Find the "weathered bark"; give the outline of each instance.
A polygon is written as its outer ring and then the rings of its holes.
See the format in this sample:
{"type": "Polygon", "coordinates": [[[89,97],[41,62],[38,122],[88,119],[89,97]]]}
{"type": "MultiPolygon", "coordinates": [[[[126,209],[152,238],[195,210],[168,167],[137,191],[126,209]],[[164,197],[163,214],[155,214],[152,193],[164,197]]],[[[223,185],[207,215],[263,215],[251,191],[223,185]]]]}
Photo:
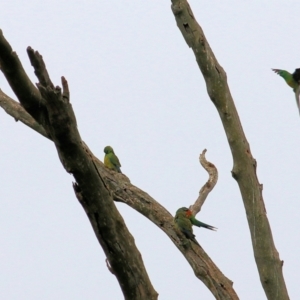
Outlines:
{"type": "MultiPolygon", "coordinates": [[[[55,88],[51,82],[41,56],[29,47],[28,54],[39,81],[37,90],[28,78],[18,58],[0,31],[0,65],[3,72],[22,105],[33,118],[44,127],[47,135],[53,140],[62,163],[67,172],[72,173],[76,181],[74,187],[76,195],[85,210],[97,237],[118,280],[124,295],[125,299],[157,299],[158,294],[152,286],[142,260],[141,255],[137,248],[133,239],[115,205],[109,189],[85,148],[77,129],[76,120],[72,107],[69,101],[69,93],[67,81],[62,77],[63,93],[59,87],[55,88]]],[[[27,125],[33,125],[30,121],[27,125]]]]}
{"type": "Polygon", "coordinates": [[[187,0],[172,0],[172,9],[178,26],[183,36],[189,47],[193,49],[197,62],[206,82],[207,90],[210,98],[216,107],[218,111],[224,127],[232,154],[234,163],[232,173],[239,186],[244,204],[251,235],[254,254],[261,282],[268,299],[273,300],[280,300],[289,299],[282,272],[282,266],[283,264],[275,247],[270,226],[266,214],[265,206],[262,195],[262,186],[259,182],[256,173],[256,161],[252,156],[248,142],[243,131],[242,126],[227,83],[226,74],[216,59],[210,47],[200,26],[195,19],[187,0]]]}

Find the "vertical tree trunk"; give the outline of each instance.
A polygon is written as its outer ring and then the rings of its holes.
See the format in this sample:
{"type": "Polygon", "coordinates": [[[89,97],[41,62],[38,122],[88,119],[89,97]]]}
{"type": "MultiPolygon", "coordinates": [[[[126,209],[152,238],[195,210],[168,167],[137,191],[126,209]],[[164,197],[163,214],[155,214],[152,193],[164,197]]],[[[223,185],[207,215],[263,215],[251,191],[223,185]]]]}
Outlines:
{"type": "Polygon", "coordinates": [[[197,62],[206,82],[207,90],[210,98],[219,112],[232,154],[234,163],[232,175],[237,182],[239,186],[243,201],[251,234],[253,250],[262,285],[269,300],[285,300],[289,299],[282,271],[283,264],[275,247],[270,226],[268,220],[262,195],[262,186],[258,181],[256,173],[256,161],[252,156],[248,142],[245,135],[227,83],[226,75],[223,69],[219,64],[212,51],[200,26],[196,20],[187,1],[185,0],[172,0],[172,9],[178,26],[183,36],[189,47],[193,49],[197,62]]]}

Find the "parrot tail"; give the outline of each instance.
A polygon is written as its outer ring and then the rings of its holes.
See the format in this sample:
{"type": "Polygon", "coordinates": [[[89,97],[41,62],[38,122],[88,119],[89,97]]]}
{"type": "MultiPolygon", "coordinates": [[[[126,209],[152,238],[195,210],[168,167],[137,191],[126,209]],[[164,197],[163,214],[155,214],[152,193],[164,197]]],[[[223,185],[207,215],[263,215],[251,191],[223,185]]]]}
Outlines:
{"type": "Polygon", "coordinates": [[[217,231],[217,228],[213,226],[203,223],[199,221],[200,224],[199,227],[203,227],[207,229],[214,230],[212,231],[217,231]]]}
{"type": "Polygon", "coordinates": [[[217,231],[217,228],[213,226],[207,224],[199,221],[195,219],[191,220],[193,225],[200,227],[203,227],[210,230],[217,231]]]}

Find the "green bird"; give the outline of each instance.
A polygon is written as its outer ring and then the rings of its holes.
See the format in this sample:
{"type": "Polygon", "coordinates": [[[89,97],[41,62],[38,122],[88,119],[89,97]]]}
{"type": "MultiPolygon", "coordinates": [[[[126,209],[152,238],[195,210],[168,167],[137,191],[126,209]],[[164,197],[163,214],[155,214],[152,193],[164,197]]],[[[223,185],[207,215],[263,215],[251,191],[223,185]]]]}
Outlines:
{"type": "Polygon", "coordinates": [[[287,71],[279,69],[272,69],[272,70],[283,78],[286,82],[293,90],[295,94],[297,107],[298,107],[299,112],[300,114],[300,72],[300,68],[297,68],[293,74],[292,74],[287,71]]]}
{"type": "Polygon", "coordinates": [[[120,168],[121,166],[121,165],[118,158],[115,154],[113,148],[110,146],[106,146],[104,149],[105,156],[104,157],[104,165],[108,168],[113,170],[119,173],[122,173],[120,168]]]}
{"type": "Polygon", "coordinates": [[[192,225],[198,226],[199,227],[203,227],[212,230],[217,230],[217,228],[199,221],[198,221],[189,209],[185,207],[181,207],[183,208],[179,208],[176,212],[175,218],[174,219],[175,225],[186,237],[194,242],[199,245],[195,238],[195,236],[193,233],[192,225]]]}

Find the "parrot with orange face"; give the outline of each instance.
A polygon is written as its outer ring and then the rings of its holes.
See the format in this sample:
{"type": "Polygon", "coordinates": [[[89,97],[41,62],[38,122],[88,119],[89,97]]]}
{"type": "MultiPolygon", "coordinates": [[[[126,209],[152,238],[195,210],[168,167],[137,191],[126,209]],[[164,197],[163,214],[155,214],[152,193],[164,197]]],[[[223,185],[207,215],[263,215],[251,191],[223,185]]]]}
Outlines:
{"type": "Polygon", "coordinates": [[[192,227],[194,225],[200,227],[204,227],[204,228],[216,231],[218,229],[217,228],[199,221],[198,221],[189,209],[185,207],[181,207],[183,208],[179,208],[176,212],[175,218],[174,219],[175,225],[186,237],[194,242],[199,245],[195,238],[192,227]]]}

